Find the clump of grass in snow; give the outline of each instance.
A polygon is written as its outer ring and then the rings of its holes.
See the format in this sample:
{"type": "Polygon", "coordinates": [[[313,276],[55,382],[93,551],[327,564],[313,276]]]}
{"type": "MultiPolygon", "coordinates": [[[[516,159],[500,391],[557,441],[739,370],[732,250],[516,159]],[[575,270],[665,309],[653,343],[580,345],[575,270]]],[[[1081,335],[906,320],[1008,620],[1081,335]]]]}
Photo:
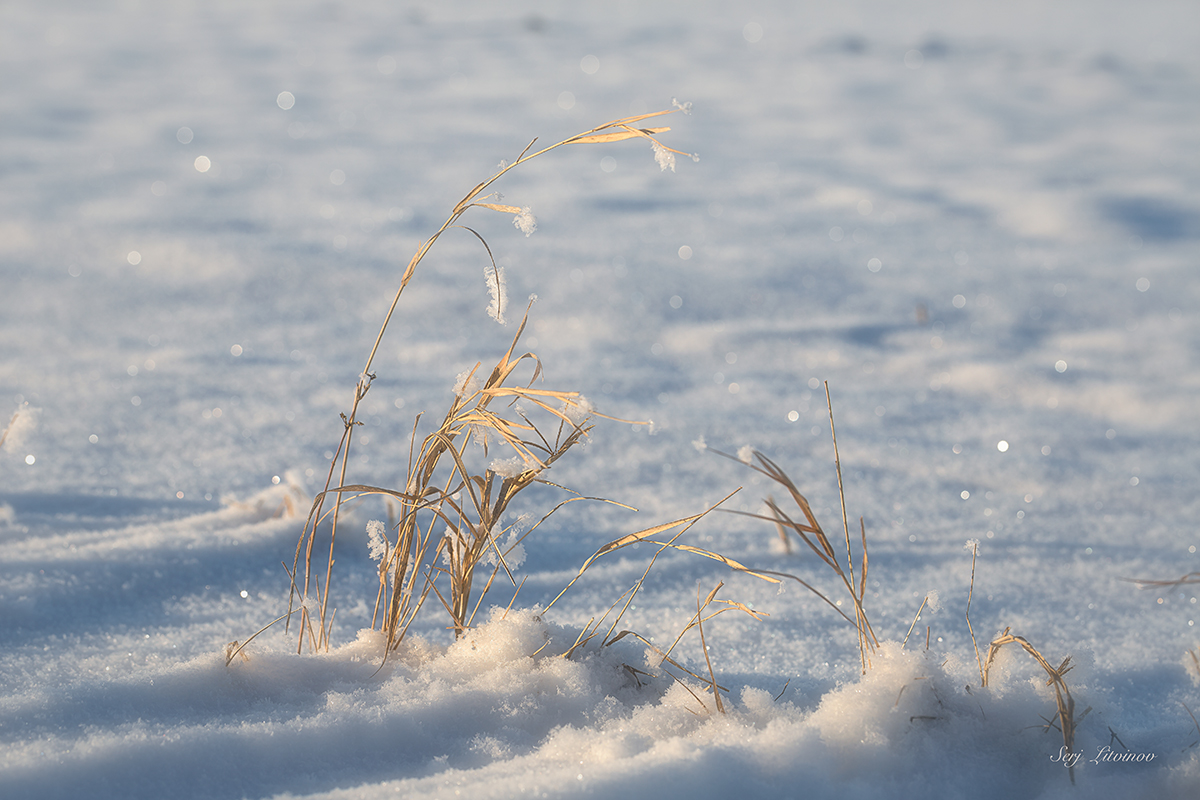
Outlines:
{"type": "MultiPolygon", "coordinates": [[[[660,668],[665,663],[708,685],[713,690],[717,710],[723,713],[724,709],[719,692],[728,690],[718,684],[703,634],[703,623],[729,610],[740,610],[760,621],[768,615],[737,601],[717,600],[716,595],[724,584],[719,582],[702,604],[698,601],[697,613],[684,627],[671,646],[664,651],[638,633],[626,629],[614,634],[621,619],[644,584],[659,555],[669,549],[701,556],[721,563],[733,570],[774,583],[781,582],[771,573],[752,569],[720,553],[678,542],[690,528],[730,498],[731,494],[704,512],[623,536],[606,544],[584,562],[574,579],[547,605],[547,611],[581,578],[598,558],[629,546],[644,544],[656,545],[657,549],[640,578],[616,600],[598,621],[593,617],[584,627],[574,643],[561,657],[568,658],[577,650],[599,637],[601,647],[607,647],[628,636],[637,639],[653,653],[660,668]],[[693,627],[699,629],[702,647],[709,673],[709,680],[688,669],[670,656],[683,638],[693,627]],[[681,526],[681,530],[666,541],[649,538],[681,526]],[[608,617],[618,606],[622,606],[602,637],[598,634],[608,617]],[[704,611],[715,602],[724,606],[705,616],[704,611]]],[[[677,675],[665,669],[668,675],[692,691],[677,675]]],[[[704,702],[696,696],[702,707],[704,702]]]]}
{"type": "MultiPolygon", "coordinates": [[[[789,533],[794,534],[832,570],[849,594],[854,608],[854,619],[850,618],[829,596],[807,582],[795,576],[777,572],[761,571],[769,575],[777,575],[795,580],[826,603],[857,629],[861,667],[864,673],[870,666],[870,655],[879,644],[864,607],[867,576],[869,565],[865,521],[860,517],[860,555],[857,578],[846,509],[845,497],[829,387],[825,385],[835,457],[835,464],[845,537],[846,567],[842,566],[837,553],[828,536],[816,518],[808,501],[785,471],[764,454],[749,447],[742,447],[736,456],[714,449],[714,453],[745,464],[783,487],[802,515],[803,520],[795,519],[769,495],[765,501],[770,514],[766,515],[740,511],[730,512],[765,520],[774,524],[790,553],[789,533]]],[[[696,446],[712,450],[700,441],[696,446]]]]}
{"type": "Polygon", "coordinates": [[[501,548],[499,537],[510,530],[500,522],[507,507],[519,493],[534,483],[549,484],[540,475],[591,431],[589,417],[597,415],[577,392],[533,389],[543,367],[533,352],[513,356],[528,317],[528,309],[510,347],[478,389],[471,386],[475,370],[463,379],[442,423],[415,448],[418,418],[414,423],[407,480],[404,488],[389,488],[348,482],[348,468],[359,408],[377,375],[371,369],[390,321],[419,264],[447,231],[462,228],[480,240],[489,256],[486,280],[490,298],[488,314],[503,323],[507,303],[504,276],[482,235],[459,222],[474,207],[513,215],[515,226],[528,236],[537,228],[531,208],[495,203],[491,187],[510,170],[560,147],[577,144],[601,144],[639,138],[649,141],[663,170],[680,152],[664,145],[656,137],[669,127],[638,127],[642,121],[689,109],[677,103],[674,109],[616,119],[533,152],[533,140],[511,164],[502,162],[497,172],[471,189],[454,207],[446,220],[410,259],[356,385],[348,413],[342,414],[343,432],[322,491],[316,494],[289,573],[292,581],[287,620],[299,609],[298,651],[307,639],[311,648],[328,650],[335,608],[331,604],[335,544],[344,503],[361,495],[380,495],[395,501],[396,521],[384,532],[376,531],[373,546],[379,556],[380,582],[373,621],[385,631],[388,651],[395,649],[432,592],[444,607],[458,636],[470,625],[480,601],[501,570],[510,581],[513,577],[505,558],[533,529],[501,548]],[[514,455],[485,468],[469,465],[465,449],[471,438],[483,443],[485,455],[494,442],[514,455]],[[330,521],[328,552],[323,565],[315,561],[318,524],[330,521]],[[477,569],[490,556],[494,566],[472,608],[477,569]],[[528,383],[516,386],[509,381],[523,364],[532,368],[528,383]],[[539,418],[536,423],[516,401],[528,404],[539,418]],[[492,407],[506,401],[507,414],[492,407]]]}
{"type": "MultiPolygon", "coordinates": [[[[1071,656],[1067,656],[1056,669],[1035,647],[1022,637],[1010,634],[1010,628],[1006,627],[1003,633],[991,642],[982,675],[983,686],[987,688],[990,669],[1000,649],[1009,644],[1017,644],[1030,654],[1046,672],[1049,678],[1048,683],[1054,687],[1057,709],[1057,713],[1054,719],[1049,721],[1047,727],[1054,727],[1061,732],[1067,757],[1074,753],[1074,742],[1076,726],[1088,712],[1090,708],[1078,719],[1074,716],[1075,702],[1064,679],[1065,674],[1071,669],[1071,656]]],[[[1068,759],[1071,784],[1075,784],[1074,771],[1074,759],[1068,759]]]]}

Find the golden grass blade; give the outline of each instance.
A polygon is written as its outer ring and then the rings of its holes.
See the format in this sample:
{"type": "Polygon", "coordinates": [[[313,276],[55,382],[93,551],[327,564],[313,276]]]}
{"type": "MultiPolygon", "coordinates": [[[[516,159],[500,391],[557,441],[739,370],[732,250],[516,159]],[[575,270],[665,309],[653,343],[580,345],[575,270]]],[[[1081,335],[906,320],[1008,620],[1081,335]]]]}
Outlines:
{"type": "MultiPolygon", "coordinates": [[[[853,597],[854,594],[854,564],[850,538],[842,472],[840,465],[840,455],[837,442],[829,383],[825,380],[824,385],[827,400],[827,404],[835,457],[835,467],[844,532],[849,574],[849,586],[853,597]]],[[[862,606],[855,595],[856,621],[856,627],[859,632],[860,655],[864,674],[867,668],[867,663],[865,634],[863,630],[863,617],[862,606]]]]}
{"type": "Polygon", "coordinates": [[[800,578],[792,574],[769,570],[759,570],[757,571],[767,575],[772,575],[793,580],[800,584],[828,605],[848,622],[852,625],[856,624],[838,605],[814,586],[800,578]]]}
{"type": "Polygon", "coordinates": [[[519,214],[522,210],[520,207],[502,204],[486,203],[472,203],[467,207],[476,207],[485,208],[501,212],[515,214],[519,214]]]}
{"type": "Polygon", "coordinates": [[[580,137],[570,140],[570,144],[586,144],[605,143],[619,141],[637,137],[649,138],[650,135],[671,131],[670,127],[659,127],[661,128],[631,129],[580,137]]]}
{"type": "Polygon", "coordinates": [[[904,648],[914,628],[916,623],[919,619],[921,614],[927,603],[928,599],[928,595],[926,595],[917,611],[902,643],[902,649],[904,648]]]}
{"type": "Polygon", "coordinates": [[[755,619],[761,621],[765,618],[770,617],[769,613],[756,610],[740,602],[731,600],[720,599],[712,602],[725,604],[731,608],[741,610],[755,619]]]}
{"type": "MultiPolygon", "coordinates": [[[[546,607],[547,611],[581,577],[596,559],[611,552],[646,540],[651,536],[678,526],[683,525],[683,529],[673,538],[672,542],[688,530],[691,526],[717,508],[740,490],[739,488],[702,513],[668,523],[651,527],[638,532],[621,537],[605,545],[585,561],[574,578],[546,607]]],[[[662,543],[658,543],[661,548],[650,561],[652,566],[658,554],[662,552],[662,543]]]]}
{"type": "Polygon", "coordinates": [[[979,649],[969,616],[970,608],[973,595],[973,587],[978,546],[978,542],[974,542],[972,548],[972,566],[968,597],[965,615],[969,631],[971,635],[981,679],[981,686],[986,685],[983,666],[980,661],[979,649]]]}
{"type": "Polygon", "coordinates": [[[742,572],[775,584],[781,583],[778,579],[770,577],[770,573],[749,568],[739,562],[715,552],[689,545],[654,541],[650,539],[647,543],[656,544],[685,552],[693,553],[719,562],[738,572],[742,572]]]}
{"type": "Polygon", "coordinates": [[[712,601],[719,589],[723,586],[723,582],[719,582],[709,594],[702,606],[699,600],[699,587],[697,587],[697,608],[696,625],[698,629],[701,642],[701,647],[708,668],[711,681],[711,685],[716,707],[719,713],[724,714],[725,712],[716,679],[703,628],[702,611],[712,601]]]}

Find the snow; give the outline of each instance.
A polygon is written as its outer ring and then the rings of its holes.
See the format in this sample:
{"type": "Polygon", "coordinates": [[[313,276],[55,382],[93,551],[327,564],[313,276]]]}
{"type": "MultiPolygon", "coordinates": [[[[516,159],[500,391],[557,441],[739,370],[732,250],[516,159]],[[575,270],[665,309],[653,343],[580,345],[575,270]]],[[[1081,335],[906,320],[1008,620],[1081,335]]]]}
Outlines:
{"type": "MultiPolygon", "coordinates": [[[[1198,584],[1169,582],[1199,570],[1196,479],[1200,472],[1200,286],[1194,272],[1200,229],[1200,10],[1187,2],[625,3],[117,3],[0,6],[0,425],[17,414],[0,456],[0,795],[25,798],[632,797],[1195,797],[1200,787],[1198,584]],[[367,497],[346,506],[333,571],[333,647],[297,655],[295,621],[255,633],[288,609],[289,571],[314,493],[324,485],[356,391],[362,394],[348,481],[402,487],[415,417],[424,431],[508,349],[516,328],[493,323],[509,293],[539,296],[516,352],[539,355],[546,389],[576,392],[592,434],[545,473],[507,512],[500,542],[520,589],[499,574],[466,635],[455,642],[435,597],[386,663],[374,617],[383,502],[367,497]],[[795,580],[772,583],[687,552],[632,545],[602,556],[551,606],[588,557],[619,537],[714,507],[760,515],[787,493],[750,468],[756,449],[787,470],[836,545],[844,539],[824,383],[828,380],[850,528],[863,516],[870,552],[864,607],[882,643],[862,675],[855,629],[795,580]],[[410,257],[494,166],[617,117],[669,109],[662,145],[706,157],[663,171],[647,160],[644,139],[561,148],[513,169],[497,185],[519,209],[539,208],[538,237],[484,208],[461,219],[489,243],[498,271],[473,235],[450,228],[419,267],[372,362],[367,357],[410,257]],[[1076,753],[1064,754],[1046,671],[1018,646],[1001,649],[980,686],[989,643],[1009,627],[1059,666],[1077,707],[1076,753]],[[719,596],[770,616],[729,611],[690,630],[670,653],[694,678],[660,659],[720,581],[719,596]],[[619,627],[561,657],[591,625],[604,634],[627,601],[619,627]],[[712,677],[729,691],[715,710],[712,677]]],[[[807,581],[849,610],[845,587],[797,540],[788,553],[772,523],[714,510],[677,541],[807,581]]],[[[472,448],[466,455],[512,477],[525,463],[472,448]]]]}

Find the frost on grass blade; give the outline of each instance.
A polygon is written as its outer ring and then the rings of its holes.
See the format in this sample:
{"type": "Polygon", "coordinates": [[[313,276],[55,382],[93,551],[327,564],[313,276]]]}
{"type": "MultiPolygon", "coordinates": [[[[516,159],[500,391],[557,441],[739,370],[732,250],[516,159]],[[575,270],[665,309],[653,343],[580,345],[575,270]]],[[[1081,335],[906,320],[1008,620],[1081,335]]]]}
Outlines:
{"type": "Polygon", "coordinates": [[[505,324],[505,313],[508,300],[504,268],[497,265],[490,265],[485,268],[485,277],[490,297],[490,302],[487,310],[489,315],[499,323],[505,324]]]}
{"type": "Polygon", "coordinates": [[[472,370],[465,370],[457,375],[453,389],[453,393],[458,396],[465,396],[470,397],[479,391],[481,387],[472,370]]]}
{"type": "Polygon", "coordinates": [[[537,226],[536,219],[531,212],[531,207],[527,207],[522,208],[516,215],[513,221],[515,226],[519,229],[528,237],[536,230],[537,226]]]}
{"type": "Polygon", "coordinates": [[[681,111],[686,115],[691,115],[693,104],[690,102],[685,102],[681,103],[677,98],[672,98],[672,106],[681,111]]]}
{"type": "MultiPolygon", "coordinates": [[[[496,543],[509,569],[518,569],[526,558],[526,551],[520,541],[530,515],[522,514],[507,530],[507,534],[503,542],[497,539],[496,543]]],[[[485,565],[492,566],[496,565],[498,561],[494,547],[483,556],[482,561],[485,565]]]]}
{"type": "Polygon", "coordinates": [[[662,145],[656,141],[652,140],[651,142],[656,163],[660,166],[660,171],[665,171],[669,168],[673,173],[675,170],[675,155],[662,145]]]}
{"type": "Polygon", "coordinates": [[[507,459],[496,458],[492,461],[488,469],[497,475],[503,478],[515,478],[525,471],[527,465],[524,459],[518,456],[514,456],[507,459]]]}
{"type": "Polygon", "coordinates": [[[571,423],[578,427],[582,426],[587,420],[589,416],[594,410],[592,403],[580,394],[579,396],[564,403],[563,413],[571,423]]]}
{"type": "Polygon", "coordinates": [[[388,546],[385,536],[385,526],[381,521],[375,520],[369,520],[366,525],[368,550],[371,559],[378,562],[387,554],[388,546]]]}
{"type": "Polygon", "coordinates": [[[700,435],[697,439],[693,440],[692,444],[695,449],[700,452],[705,452],[708,448],[708,446],[703,435],[700,435]]]}
{"type": "Polygon", "coordinates": [[[737,456],[738,460],[746,464],[752,464],[754,453],[755,452],[753,447],[749,445],[745,445],[738,449],[737,456]]]}

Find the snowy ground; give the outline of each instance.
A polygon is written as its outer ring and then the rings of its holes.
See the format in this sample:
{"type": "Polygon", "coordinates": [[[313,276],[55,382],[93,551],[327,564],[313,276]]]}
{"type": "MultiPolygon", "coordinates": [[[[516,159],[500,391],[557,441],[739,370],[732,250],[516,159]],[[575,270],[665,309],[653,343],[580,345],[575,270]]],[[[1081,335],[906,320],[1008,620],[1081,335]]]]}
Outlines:
{"type": "MultiPolygon", "coordinates": [[[[1056,707],[1037,663],[1010,647],[983,690],[964,614],[972,564],[966,540],[981,541],[970,618],[983,645],[1010,625],[1056,664],[1069,654],[1079,722],[1077,787],[1095,797],[1196,797],[1200,782],[1200,675],[1186,651],[1200,646],[1195,586],[1145,590],[1121,578],[1173,579],[1199,570],[1200,286],[1194,275],[1200,235],[1200,13],[1192,3],[601,3],[5,3],[0,21],[0,416],[21,412],[0,453],[0,790],[5,797],[727,797],[1073,797],[1057,731],[1040,729],[1056,707]],[[507,270],[511,317],[537,293],[524,343],[544,360],[548,388],[579,389],[605,414],[655,422],[654,430],[600,420],[589,444],[552,467],[551,480],[640,509],[572,503],[529,539],[517,609],[454,643],[436,613],[422,618],[402,655],[377,673],[381,647],[368,628],[376,584],[363,530],[382,505],[356,507],[335,568],[335,648],[327,655],[295,655],[295,638],[273,627],[226,668],[223,650],[286,610],[289,564],[303,520],[273,517],[287,493],[320,485],[355,383],[405,262],[469,188],[537,136],[547,144],[617,116],[668,107],[675,96],[695,110],[668,118],[667,144],[701,156],[663,173],[640,141],[564,149],[513,172],[500,186],[506,202],[532,207],[539,229],[527,239],[498,213],[469,217],[507,270]],[[864,516],[872,551],[867,610],[884,644],[863,678],[853,629],[795,583],[780,588],[682,554],[661,557],[621,626],[669,643],[713,584],[771,617],[724,616],[704,628],[727,713],[662,674],[633,640],[556,659],[641,574],[652,551],[628,549],[601,561],[543,618],[537,614],[603,542],[700,511],[742,485],[729,507],[757,511],[770,488],[749,469],[693,447],[759,448],[791,473],[831,531],[841,527],[823,388],[830,382],[850,516],[864,516]],[[927,592],[937,592],[904,650],[899,645],[927,592]],[[1101,747],[1153,760],[1104,761],[1101,747]],[[656,673],[639,688],[623,664],[656,673]]],[[[459,372],[498,357],[515,331],[488,318],[483,250],[465,233],[442,241],[417,276],[378,358],[352,479],[400,486],[414,413],[443,414],[459,372]]],[[[770,524],[713,513],[685,541],[834,589],[814,558],[784,553],[770,524]]],[[[565,495],[539,486],[518,509],[541,514],[565,495]]],[[[687,667],[706,669],[694,631],[677,651],[687,667]]],[[[500,587],[484,604],[508,605],[512,587],[500,587]]]]}

